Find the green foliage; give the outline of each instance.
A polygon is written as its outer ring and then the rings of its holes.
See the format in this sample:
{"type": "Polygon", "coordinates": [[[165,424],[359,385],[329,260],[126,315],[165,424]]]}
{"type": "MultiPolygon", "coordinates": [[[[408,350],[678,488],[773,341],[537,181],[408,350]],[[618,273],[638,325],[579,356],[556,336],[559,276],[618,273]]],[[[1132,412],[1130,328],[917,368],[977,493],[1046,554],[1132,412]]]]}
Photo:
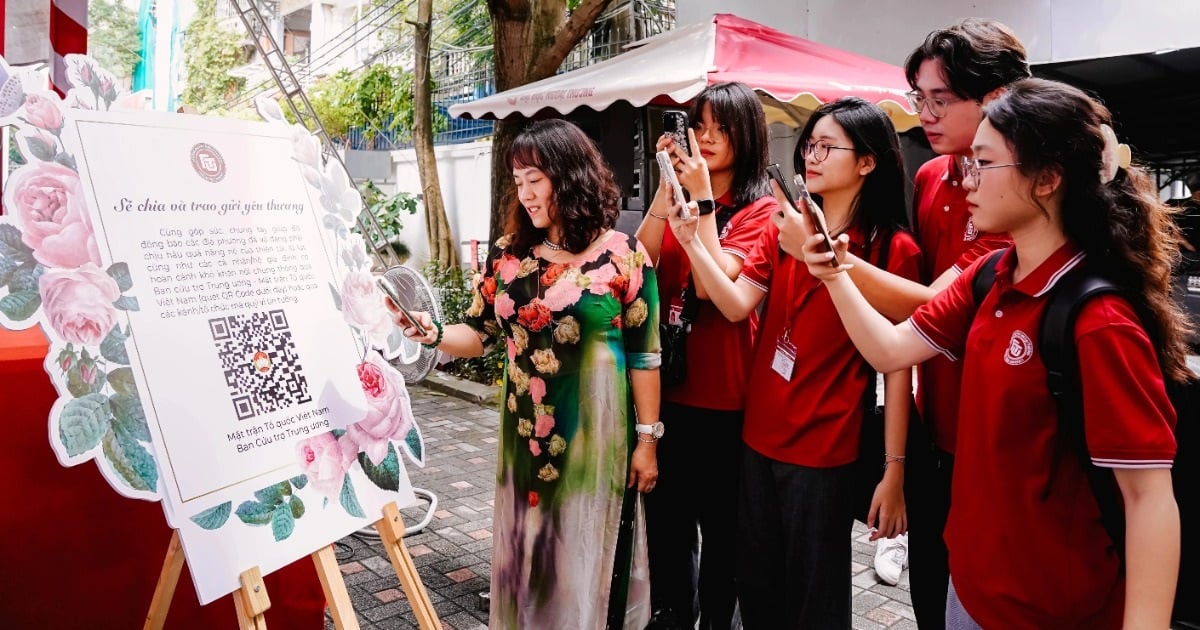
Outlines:
{"type": "Polygon", "coordinates": [[[370,180],[364,180],[358,184],[364,200],[364,208],[354,228],[356,232],[362,232],[361,225],[371,226],[372,215],[384,238],[384,242],[391,247],[401,261],[406,260],[410,253],[407,247],[400,239],[403,226],[401,214],[413,215],[417,212],[418,196],[402,191],[390,196],[385,193],[370,180]]]}
{"type": "MultiPolygon", "coordinates": [[[[305,91],[315,113],[332,140],[343,139],[353,125],[357,115],[355,96],[358,81],[352,73],[344,69],[323,77],[305,91]]],[[[284,108],[285,119],[294,124],[296,121],[290,108],[284,108]]]]}
{"type": "Polygon", "coordinates": [[[130,77],[136,65],[141,62],[141,35],[138,26],[136,12],[117,0],[91,0],[88,6],[88,54],[97,60],[102,66],[120,78],[130,77]]]}
{"type": "MultiPolygon", "coordinates": [[[[331,138],[345,145],[345,137],[352,128],[362,128],[365,142],[370,145],[375,137],[383,133],[391,133],[399,143],[411,141],[414,122],[413,75],[397,67],[380,64],[374,64],[356,73],[342,70],[322,78],[306,91],[314,111],[331,138]]],[[[448,128],[448,119],[441,111],[433,114],[433,132],[437,133],[448,128]]],[[[291,112],[285,109],[285,118],[290,122],[296,122],[291,112]]]]}
{"type": "Polygon", "coordinates": [[[182,94],[183,101],[196,107],[201,114],[224,106],[244,85],[246,79],[230,75],[229,70],[247,62],[242,47],[243,33],[222,29],[215,16],[215,0],[196,0],[196,15],[186,29],[185,64],[187,76],[187,85],[182,94]]]}
{"type": "MultiPolygon", "coordinates": [[[[444,324],[448,325],[461,322],[465,319],[466,312],[472,303],[473,275],[471,271],[460,267],[442,268],[435,262],[431,262],[424,268],[424,274],[440,298],[444,324]]],[[[505,348],[504,343],[496,343],[488,353],[481,357],[456,359],[442,367],[443,371],[470,380],[489,385],[500,384],[504,368],[505,348]]]]}

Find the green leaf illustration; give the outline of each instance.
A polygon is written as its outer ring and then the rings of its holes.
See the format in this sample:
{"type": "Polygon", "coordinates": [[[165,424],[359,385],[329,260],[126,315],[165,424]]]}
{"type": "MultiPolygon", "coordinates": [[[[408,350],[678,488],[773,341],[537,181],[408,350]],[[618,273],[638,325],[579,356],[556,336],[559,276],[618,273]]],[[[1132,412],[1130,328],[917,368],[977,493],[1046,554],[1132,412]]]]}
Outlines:
{"type": "Polygon", "coordinates": [[[151,454],[135,439],[127,432],[114,425],[104,436],[102,450],[107,460],[129,486],[139,490],[152,491],[156,488],[158,476],[156,463],[151,454]]]}
{"type": "Polygon", "coordinates": [[[271,522],[272,531],[275,541],[280,541],[289,537],[294,530],[295,522],[292,511],[288,506],[280,506],[273,511],[271,522]]]}
{"type": "Polygon", "coordinates": [[[408,454],[410,459],[419,467],[425,467],[425,454],[423,440],[419,430],[415,423],[406,435],[403,442],[405,449],[408,454]]]}
{"type": "Polygon", "coordinates": [[[305,512],[305,506],[299,496],[292,495],[289,504],[293,517],[297,519],[301,518],[305,512]]]}
{"type": "Polygon", "coordinates": [[[257,501],[245,501],[239,505],[235,513],[241,521],[249,525],[266,525],[271,523],[272,517],[273,507],[264,504],[257,501]]]}
{"type": "Polygon", "coordinates": [[[116,283],[121,292],[129,291],[133,285],[132,278],[127,264],[122,262],[114,264],[107,269],[107,273],[116,283]]]}
{"type": "Polygon", "coordinates": [[[200,527],[207,530],[214,530],[218,529],[224,525],[230,516],[232,509],[232,502],[225,502],[192,516],[191,520],[200,527]]]}
{"type": "Polygon", "coordinates": [[[33,260],[32,253],[32,249],[23,242],[20,230],[15,226],[11,224],[4,224],[0,226],[0,257],[4,257],[23,260],[33,260]]]}
{"type": "Polygon", "coordinates": [[[358,460],[365,474],[374,484],[382,489],[393,491],[397,490],[399,485],[399,461],[395,450],[389,442],[386,456],[378,466],[372,464],[366,453],[359,453],[358,460]]]}
{"type": "Polygon", "coordinates": [[[101,355],[107,360],[114,363],[122,365],[129,365],[130,363],[125,346],[127,335],[120,330],[120,326],[116,325],[108,334],[101,344],[100,349],[101,355]]]}
{"type": "Polygon", "coordinates": [[[109,372],[107,376],[108,383],[112,386],[117,393],[133,396],[137,396],[138,392],[131,367],[120,367],[109,372]]]}
{"type": "Polygon", "coordinates": [[[47,142],[41,138],[36,136],[30,136],[26,138],[27,145],[32,155],[40,161],[47,162],[53,160],[56,152],[56,146],[47,142]]]}
{"type": "Polygon", "coordinates": [[[8,286],[11,293],[26,291],[39,292],[39,280],[45,271],[45,267],[39,264],[28,264],[17,268],[14,268],[7,281],[8,286]]]}
{"type": "Polygon", "coordinates": [[[334,284],[330,283],[329,285],[335,306],[339,311],[342,310],[342,303],[340,294],[338,289],[334,284]]]}
{"type": "Polygon", "coordinates": [[[277,506],[282,503],[285,495],[291,495],[291,489],[290,484],[286,481],[284,481],[255,491],[255,496],[259,501],[266,505],[273,507],[277,506]]]}
{"type": "Polygon", "coordinates": [[[60,416],[59,437],[69,456],[77,456],[90,450],[100,443],[110,426],[111,413],[107,397],[101,394],[90,394],[69,401],[60,416]]]}
{"type": "Polygon", "coordinates": [[[344,478],[342,489],[340,495],[340,502],[343,508],[352,516],[361,518],[366,516],[363,510],[359,503],[348,472],[344,478]]]}
{"type": "Polygon", "coordinates": [[[307,477],[304,475],[300,475],[289,479],[290,482],[296,490],[303,489],[307,485],[308,481],[307,477]]]}
{"type": "Polygon", "coordinates": [[[113,416],[114,425],[136,439],[145,442],[150,442],[151,437],[144,411],[139,398],[135,395],[117,393],[110,397],[109,401],[113,416]]]}
{"type": "Polygon", "coordinates": [[[22,321],[33,315],[41,304],[40,294],[35,290],[26,290],[13,292],[0,299],[0,311],[12,321],[22,321]]]}
{"type": "Polygon", "coordinates": [[[136,297],[122,295],[122,296],[112,303],[115,309],[128,311],[139,311],[140,309],[138,301],[136,297]]]}

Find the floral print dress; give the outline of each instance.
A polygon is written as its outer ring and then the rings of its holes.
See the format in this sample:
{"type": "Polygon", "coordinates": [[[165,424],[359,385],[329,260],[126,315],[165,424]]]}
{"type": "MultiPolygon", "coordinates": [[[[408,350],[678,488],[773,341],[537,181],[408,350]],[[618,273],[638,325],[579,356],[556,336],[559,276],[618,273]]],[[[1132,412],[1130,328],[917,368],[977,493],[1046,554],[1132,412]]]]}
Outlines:
{"type": "Polygon", "coordinates": [[[650,615],[644,523],[636,490],[626,490],[636,422],[629,369],[657,369],[659,362],[657,283],[646,252],[634,238],[612,231],[588,259],[561,265],[531,256],[520,260],[508,251],[508,237],[498,240],[477,283],[466,321],[487,344],[504,339],[507,345],[493,528],[490,627],[502,629],[644,627],[650,615]]]}

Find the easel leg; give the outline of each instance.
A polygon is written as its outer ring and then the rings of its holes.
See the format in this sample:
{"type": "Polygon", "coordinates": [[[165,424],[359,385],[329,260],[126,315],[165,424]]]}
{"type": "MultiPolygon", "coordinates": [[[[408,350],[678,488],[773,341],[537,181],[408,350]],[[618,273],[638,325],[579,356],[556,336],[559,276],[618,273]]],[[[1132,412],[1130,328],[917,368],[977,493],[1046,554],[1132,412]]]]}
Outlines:
{"type": "Polygon", "coordinates": [[[411,557],[403,541],[404,529],[403,520],[395,503],[391,502],[383,507],[384,516],[375,525],[411,606],[421,630],[438,630],[441,625],[411,557]]]}
{"type": "Polygon", "coordinates": [[[328,545],[315,552],[312,556],[335,626],[339,630],[359,630],[359,624],[354,610],[332,546],[328,545]]]}
{"type": "Polygon", "coordinates": [[[160,575],[144,625],[144,630],[161,630],[164,626],[171,602],[181,573],[185,558],[181,548],[178,530],[174,530],[171,537],[160,575]]]}
{"type": "Polygon", "coordinates": [[[240,574],[241,589],[232,593],[240,630],[266,630],[265,612],[271,605],[259,567],[254,567],[240,574]]]}

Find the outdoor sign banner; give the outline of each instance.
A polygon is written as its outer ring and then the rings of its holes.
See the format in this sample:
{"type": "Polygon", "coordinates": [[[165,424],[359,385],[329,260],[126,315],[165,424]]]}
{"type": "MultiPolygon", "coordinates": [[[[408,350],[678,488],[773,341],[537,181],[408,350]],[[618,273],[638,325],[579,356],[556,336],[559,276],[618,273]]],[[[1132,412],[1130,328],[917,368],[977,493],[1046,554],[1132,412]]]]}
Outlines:
{"type": "Polygon", "coordinates": [[[126,497],[162,501],[168,524],[178,530],[202,604],[239,588],[238,574],[256,565],[266,574],[378,520],[388,501],[407,506],[416,502],[400,454],[423,466],[424,448],[402,377],[384,357],[396,357],[404,343],[383,306],[362,237],[352,231],[362,200],[337,161],[323,165],[318,141],[302,127],[287,125],[274,102],[259,107],[268,123],[121,109],[140,100],[118,92],[113,77],[84,56],[66,58],[73,86],[63,101],[51,92],[31,92],[6,84],[10,71],[0,63],[0,125],[13,124],[23,163],[6,180],[0,224],[0,325],[18,329],[40,324],[51,344],[44,366],[61,396],[49,412],[49,441],[63,466],[94,461],[110,484],[126,497]]]}

